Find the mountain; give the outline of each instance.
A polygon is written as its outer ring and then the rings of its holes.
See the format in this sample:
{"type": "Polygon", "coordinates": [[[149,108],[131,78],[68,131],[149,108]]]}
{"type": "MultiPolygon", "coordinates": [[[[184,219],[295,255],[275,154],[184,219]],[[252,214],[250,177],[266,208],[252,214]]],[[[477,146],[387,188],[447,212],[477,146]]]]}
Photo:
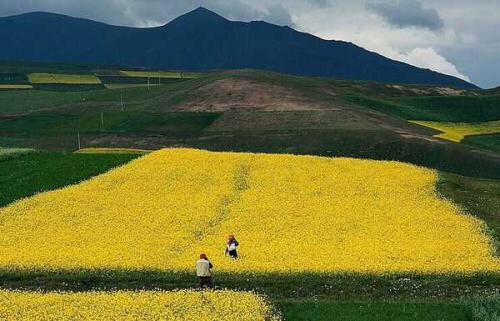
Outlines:
{"type": "Polygon", "coordinates": [[[175,19],[164,26],[152,28],[136,28],[113,26],[93,21],[56,14],[38,12],[0,18],[0,37],[2,45],[0,60],[15,61],[86,63],[167,69],[191,70],[234,69],[252,68],[292,74],[387,82],[454,86],[465,88],[478,88],[473,84],[457,78],[392,60],[347,42],[339,41],[327,41],[309,34],[302,33],[285,26],[278,26],[260,21],[246,23],[228,20],[202,7],[175,19]]]}

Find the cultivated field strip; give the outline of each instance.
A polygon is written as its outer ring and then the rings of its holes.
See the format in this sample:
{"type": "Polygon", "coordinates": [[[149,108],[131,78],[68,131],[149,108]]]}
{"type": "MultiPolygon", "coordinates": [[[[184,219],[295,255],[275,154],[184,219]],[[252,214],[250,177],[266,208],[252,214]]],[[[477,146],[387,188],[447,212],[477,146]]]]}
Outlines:
{"type": "Polygon", "coordinates": [[[101,84],[101,81],[96,76],[92,75],[63,74],[47,73],[32,73],[27,76],[31,84],[92,84],[96,85],[97,84],[101,84]]]}
{"type": "Polygon", "coordinates": [[[466,136],[470,136],[492,134],[500,133],[500,121],[496,121],[477,123],[456,123],[444,122],[422,121],[410,121],[419,125],[424,126],[441,131],[443,133],[433,136],[440,138],[445,139],[456,142],[461,142],[466,136]]]}
{"type": "Polygon", "coordinates": [[[458,273],[500,271],[499,261],[493,256],[493,247],[483,222],[463,213],[453,204],[438,197],[435,192],[437,173],[431,170],[396,162],[301,156],[234,153],[218,153],[186,149],[165,149],[144,156],[110,172],[79,184],[25,199],[0,210],[0,268],[49,270],[72,269],[158,269],[162,271],[191,271],[198,254],[204,251],[212,259],[218,271],[235,272],[395,273],[404,272],[429,273],[458,273]],[[223,256],[225,238],[231,233],[236,234],[241,244],[239,261],[233,261],[223,256]]]}

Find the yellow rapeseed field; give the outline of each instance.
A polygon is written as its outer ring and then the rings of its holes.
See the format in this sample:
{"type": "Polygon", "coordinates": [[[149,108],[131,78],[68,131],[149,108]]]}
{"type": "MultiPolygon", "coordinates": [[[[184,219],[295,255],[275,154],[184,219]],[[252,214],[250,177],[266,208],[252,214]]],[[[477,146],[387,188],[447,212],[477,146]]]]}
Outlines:
{"type": "Polygon", "coordinates": [[[164,71],[121,71],[121,75],[122,74],[129,77],[136,77],[145,78],[149,77],[152,78],[156,78],[160,77],[161,78],[184,78],[189,79],[202,77],[202,73],[190,72],[186,72],[164,71]]]}
{"type": "Polygon", "coordinates": [[[413,123],[435,129],[440,131],[444,133],[435,135],[434,137],[445,139],[456,142],[461,142],[466,136],[479,135],[491,134],[500,133],[500,121],[496,121],[477,123],[456,123],[444,122],[422,121],[410,121],[413,123]]]}
{"type": "Polygon", "coordinates": [[[151,153],[107,173],[76,185],[45,193],[20,201],[0,210],[0,268],[70,269],[89,268],[157,269],[168,271],[192,271],[200,252],[206,252],[215,265],[215,271],[260,272],[350,272],[373,273],[398,272],[446,273],[484,271],[500,271],[499,261],[493,255],[493,247],[481,221],[461,213],[457,207],[436,195],[434,186],[438,177],[435,171],[397,162],[302,156],[231,153],[218,153],[187,149],[167,149],[151,153]],[[233,261],[223,255],[227,234],[235,234],[240,243],[240,260],[233,261]]]}
{"type": "Polygon", "coordinates": [[[41,73],[32,73],[28,75],[30,83],[35,84],[101,84],[101,80],[94,75],[63,74],[41,73]]]}
{"type": "Polygon", "coordinates": [[[116,292],[87,292],[77,293],[51,292],[47,293],[10,291],[2,290],[0,294],[0,319],[13,321],[50,320],[104,320],[150,320],[185,321],[279,321],[280,317],[263,297],[250,292],[222,291],[177,291],[169,292],[155,291],[133,292],[120,291],[116,292]]]}
{"type": "Polygon", "coordinates": [[[83,148],[79,150],[75,151],[75,153],[84,154],[144,154],[152,152],[152,150],[137,149],[131,148],[100,148],[93,147],[89,148],[83,148]]]}

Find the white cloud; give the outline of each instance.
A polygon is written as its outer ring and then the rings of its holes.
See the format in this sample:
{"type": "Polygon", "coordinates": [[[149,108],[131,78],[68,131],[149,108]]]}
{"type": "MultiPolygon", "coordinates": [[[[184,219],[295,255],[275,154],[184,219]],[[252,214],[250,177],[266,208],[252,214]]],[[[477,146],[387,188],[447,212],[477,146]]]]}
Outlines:
{"type": "Polygon", "coordinates": [[[430,69],[441,73],[457,77],[470,82],[471,81],[469,77],[463,74],[458,71],[456,66],[450,62],[445,58],[438,53],[432,48],[423,48],[417,47],[408,52],[404,53],[397,53],[391,58],[405,62],[418,67],[430,69]]]}
{"type": "Polygon", "coordinates": [[[463,36],[452,29],[446,28],[438,32],[416,27],[395,28],[385,23],[384,19],[366,9],[362,1],[358,1],[357,5],[344,3],[322,11],[312,12],[307,15],[303,15],[297,19],[296,24],[306,31],[317,34],[326,39],[342,40],[354,43],[369,50],[376,52],[392,59],[404,62],[422,68],[426,68],[470,81],[470,77],[442,54],[442,48],[453,46],[463,41],[463,36]],[[351,13],[347,9],[351,7],[351,13]]]}

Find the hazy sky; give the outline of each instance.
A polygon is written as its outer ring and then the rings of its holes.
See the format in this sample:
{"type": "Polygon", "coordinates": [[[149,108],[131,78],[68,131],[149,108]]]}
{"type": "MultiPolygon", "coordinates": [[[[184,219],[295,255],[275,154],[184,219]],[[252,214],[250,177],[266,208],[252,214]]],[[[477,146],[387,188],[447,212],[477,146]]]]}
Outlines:
{"type": "Polygon", "coordinates": [[[247,21],[262,20],[282,25],[288,25],[302,31],[308,32],[324,38],[349,41],[388,57],[466,79],[486,88],[500,86],[500,0],[253,0],[249,1],[237,0],[0,0],[0,16],[4,16],[33,11],[48,11],[88,18],[112,24],[143,27],[162,25],[179,15],[200,6],[210,9],[230,19],[247,21]]]}

